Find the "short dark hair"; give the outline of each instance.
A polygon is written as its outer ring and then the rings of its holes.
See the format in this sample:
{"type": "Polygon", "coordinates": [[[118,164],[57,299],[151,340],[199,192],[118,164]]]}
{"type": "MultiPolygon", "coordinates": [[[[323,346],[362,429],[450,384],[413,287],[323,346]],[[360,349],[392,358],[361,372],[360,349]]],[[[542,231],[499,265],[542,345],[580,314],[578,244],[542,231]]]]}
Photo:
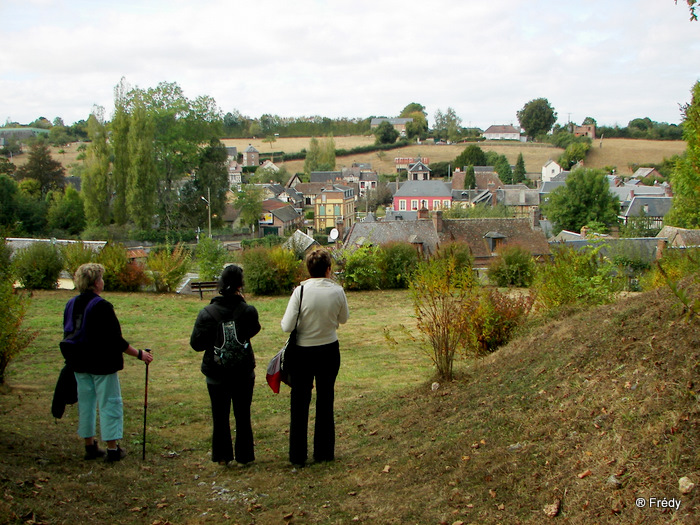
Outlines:
{"type": "Polygon", "coordinates": [[[306,258],[306,265],[309,273],[312,278],[325,277],[328,269],[332,267],[332,259],[329,252],[324,249],[315,249],[308,254],[306,258]]]}
{"type": "Polygon", "coordinates": [[[218,290],[221,295],[225,296],[229,296],[233,295],[243,287],[243,271],[241,267],[232,263],[224,268],[218,282],[218,290]]]}

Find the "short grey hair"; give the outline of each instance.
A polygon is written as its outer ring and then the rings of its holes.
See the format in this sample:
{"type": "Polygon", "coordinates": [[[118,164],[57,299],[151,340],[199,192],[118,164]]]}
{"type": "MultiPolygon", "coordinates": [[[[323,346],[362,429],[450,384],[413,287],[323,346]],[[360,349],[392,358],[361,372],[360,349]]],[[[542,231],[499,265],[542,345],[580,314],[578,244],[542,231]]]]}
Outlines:
{"type": "Polygon", "coordinates": [[[94,291],[96,283],[104,274],[105,268],[102,264],[94,263],[87,263],[80,266],[76,271],[73,279],[76,289],[81,293],[88,291],[94,291]]]}

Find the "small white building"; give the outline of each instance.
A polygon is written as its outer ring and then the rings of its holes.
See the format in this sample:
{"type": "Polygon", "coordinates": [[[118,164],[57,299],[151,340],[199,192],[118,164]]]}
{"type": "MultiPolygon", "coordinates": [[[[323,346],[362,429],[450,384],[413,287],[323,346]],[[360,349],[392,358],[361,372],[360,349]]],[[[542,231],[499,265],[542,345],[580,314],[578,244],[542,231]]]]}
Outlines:
{"type": "Polygon", "coordinates": [[[541,179],[542,182],[548,182],[558,175],[563,172],[562,167],[556,162],[550,159],[544,164],[542,168],[541,179]]]}
{"type": "Polygon", "coordinates": [[[521,133],[519,129],[511,125],[491,125],[483,134],[486,140],[512,140],[521,141],[521,133]]]}

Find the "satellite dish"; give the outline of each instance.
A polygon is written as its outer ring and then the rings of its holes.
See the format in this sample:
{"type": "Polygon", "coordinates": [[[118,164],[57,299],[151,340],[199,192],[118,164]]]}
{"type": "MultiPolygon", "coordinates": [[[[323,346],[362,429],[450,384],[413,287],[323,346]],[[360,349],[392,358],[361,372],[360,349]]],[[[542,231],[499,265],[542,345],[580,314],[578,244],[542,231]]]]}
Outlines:
{"type": "Polygon", "coordinates": [[[330,232],[330,239],[334,241],[338,239],[339,235],[339,231],[335,228],[333,228],[330,232]]]}

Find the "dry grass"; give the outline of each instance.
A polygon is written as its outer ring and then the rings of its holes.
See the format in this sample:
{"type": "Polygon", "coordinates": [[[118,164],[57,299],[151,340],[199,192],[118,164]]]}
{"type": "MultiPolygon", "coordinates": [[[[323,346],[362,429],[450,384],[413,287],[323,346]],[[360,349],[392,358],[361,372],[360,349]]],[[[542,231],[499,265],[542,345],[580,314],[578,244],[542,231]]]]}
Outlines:
{"type": "MultiPolygon", "coordinates": [[[[619,174],[628,175],[632,173],[630,166],[635,164],[660,163],[665,159],[684,152],[687,144],[683,141],[662,141],[619,139],[605,139],[601,148],[599,139],[595,141],[586,161],[586,165],[593,168],[602,168],[608,166],[616,166],[619,174]]],[[[398,157],[428,157],[430,162],[453,161],[464,149],[466,144],[437,146],[417,144],[389,151],[370,153],[337,158],[337,168],[348,167],[354,162],[370,163],[380,174],[395,174],[393,158],[398,157]]],[[[543,165],[550,159],[556,160],[563,153],[563,149],[544,144],[490,141],[478,144],[485,151],[493,151],[506,156],[512,165],[516,163],[518,154],[522,152],[527,172],[540,173],[543,165]]],[[[261,139],[223,139],[226,146],[236,146],[241,153],[251,144],[262,153],[273,151],[277,152],[294,153],[309,147],[310,137],[297,137],[293,138],[280,138],[274,143],[263,143],[261,139]]],[[[52,156],[68,169],[77,161],[79,143],[73,143],[61,148],[51,147],[52,156]],[[65,153],[58,153],[62,148],[65,153]]],[[[374,144],[374,136],[338,136],[333,138],[338,149],[346,149],[374,144]]],[[[291,173],[303,172],[303,160],[280,163],[291,173]]],[[[26,162],[27,154],[14,157],[13,161],[18,167],[26,162]]]]}
{"type": "Polygon", "coordinates": [[[603,139],[602,146],[600,139],[593,142],[592,147],[586,159],[586,165],[595,168],[602,168],[608,166],[613,166],[617,168],[617,172],[622,175],[631,175],[634,170],[633,165],[652,164],[660,164],[663,160],[683,153],[687,146],[686,141],[663,141],[620,139],[603,139]]]}
{"type": "MultiPolygon", "coordinates": [[[[74,523],[86,520],[115,523],[401,523],[543,523],[545,505],[561,500],[559,519],[572,524],[605,523],[696,523],[700,505],[698,492],[680,495],[677,480],[685,475],[700,484],[700,437],[697,387],[700,383],[700,326],[679,321],[675,300],[665,291],[642,294],[561,320],[542,321],[509,345],[479,363],[460,363],[457,381],[431,389],[431,371],[419,349],[406,342],[390,350],[382,339],[382,327],[398,332],[398,324],[412,324],[407,292],[350,293],[351,322],[341,330],[342,365],[336,406],[338,438],[336,462],[293,471],[286,462],[288,390],[275,397],[265,386],[260,365],[253,408],[257,461],[248,469],[222,469],[208,461],[209,411],[203,380],[198,370],[199,356],[187,348],[187,337],[196,312],[204,303],[197,298],[148,295],[108,294],[122,320],[125,332],[140,347],[145,340],[156,349],[157,361],[151,368],[147,461],[139,459],[144,369],[131,359],[121,373],[126,409],[127,446],[132,454],[114,467],[81,461],[74,407],[56,424],[49,421],[51,390],[60,365],[56,345],[62,307],[70,292],[36,293],[27,322],[40,333],[32,348],[11,365],[9,387],[0,397],[0,523],[74,523]],[[680,498],[680,511],[635,507],[638,497],[680,498]],[[620,480],[619,488],[607,483],[612,474],[620,480]]],[[[263,365],[282,339],[278,324],[286,301],[282,298],[250,298],[259,309],[265,330],[254,341],[259,364],[263,365]]]]}

